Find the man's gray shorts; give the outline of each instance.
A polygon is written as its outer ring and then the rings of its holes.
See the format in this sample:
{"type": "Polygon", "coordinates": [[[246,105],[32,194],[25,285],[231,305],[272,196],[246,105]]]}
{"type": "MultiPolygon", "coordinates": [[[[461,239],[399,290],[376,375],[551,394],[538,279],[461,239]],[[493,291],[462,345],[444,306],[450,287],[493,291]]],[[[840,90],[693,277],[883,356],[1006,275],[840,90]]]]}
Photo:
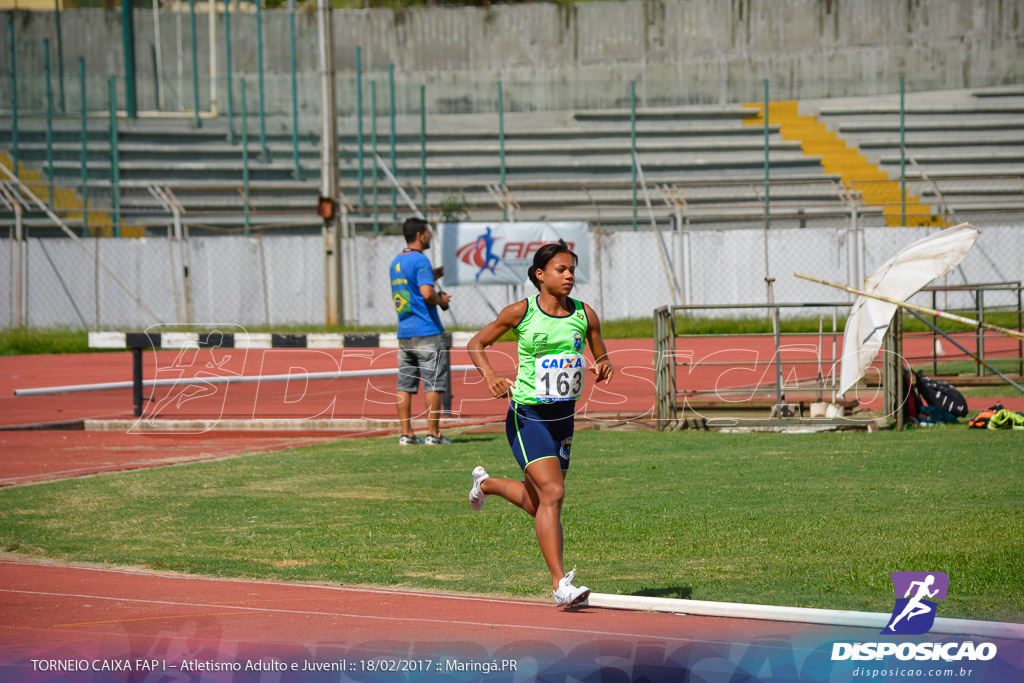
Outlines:
{"type": "Polygon", "coordinates": [[[424,384],[425,392],[444,392],[448,390],[450,371],[449,350],[445,347],[443,335],[432,335],[434,336],[403,338],[398,340],[399,344],[398,361],[399,371],[396,390],[417,394],[420,378],[424,384]]]}

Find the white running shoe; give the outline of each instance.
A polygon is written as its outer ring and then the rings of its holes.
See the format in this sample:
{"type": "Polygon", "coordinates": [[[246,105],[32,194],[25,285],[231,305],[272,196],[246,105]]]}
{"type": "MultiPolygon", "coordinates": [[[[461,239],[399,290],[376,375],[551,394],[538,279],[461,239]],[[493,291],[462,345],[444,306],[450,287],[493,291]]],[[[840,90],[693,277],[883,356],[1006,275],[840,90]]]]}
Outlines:
{"type": "Polygon", "coordinates": [[[574,576],[574,570],[570,570],[559,582],[559,588],[553,592],[556,605],[568,607],[579,606],[586,602],[591,592],[590,589],[584,586],[577,587],[572,584],[574,576]]]}
{"type": "Polygon", "coordinates": [[[413,436],[401,435],[399,441],[399,446],[407,446],[420,444],[424,443],[423,439],[418,438],[420,437],[413,436]]]}
{"type": "Polygon", "coordinates": [[[469,501],[474,511],[481,511],[485,500],[489,497],[489,494],[484,494],[481,489],[480,486],[483,481],[489,478],[488,474],[482,466],[477,466],[472,472],[473,485],[469,494],[469,501]]]}
{"type": "Polygon", "coordinates": [[[452,443],[450,439],[441,435],[433,436],[435,435],[428,435],[422,442],[429,446],[442,445],[446,445],[452,443]]]}

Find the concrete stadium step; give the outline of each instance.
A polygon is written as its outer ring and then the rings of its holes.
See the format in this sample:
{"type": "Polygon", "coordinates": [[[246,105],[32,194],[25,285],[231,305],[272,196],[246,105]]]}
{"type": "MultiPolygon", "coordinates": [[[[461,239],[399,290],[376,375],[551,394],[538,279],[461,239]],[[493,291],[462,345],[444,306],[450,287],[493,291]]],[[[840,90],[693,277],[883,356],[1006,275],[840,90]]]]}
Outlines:
{"type": "MultiPolygon", "coordinates": [[[[638,108],[635,113],[635,118],[638,122],[661,121],[728,120],[739,120],[757,116],[757,111],[745,105],[728,105],[724,106],[703,106],[681,107],[651,108],[638,108]]],[[[628,108],[625,109],[580,111],[574,114],[574,120],[581,122],[592,122],[623,121],[628,122],[634,117],[628,108]]]]}
{"type": "MultiPolygon", "coordinates": [[[[936,136],[932,133],[915,133],[906,135],[904,141],[907,148],[917,150],[936,150],[963,149],[967,151],[976,148],[994,147],[998,149],[1005,146],[1024,147],[1024,125],[1019,131],[1006,130],[986,133],[983,138],[968,134],[936,136]]],[[[899,149],[900,141],[898,131],[895,134],[886,138],[847,136],[846,139],[854,143],[863,150],[886,149],[899,149]]]]}

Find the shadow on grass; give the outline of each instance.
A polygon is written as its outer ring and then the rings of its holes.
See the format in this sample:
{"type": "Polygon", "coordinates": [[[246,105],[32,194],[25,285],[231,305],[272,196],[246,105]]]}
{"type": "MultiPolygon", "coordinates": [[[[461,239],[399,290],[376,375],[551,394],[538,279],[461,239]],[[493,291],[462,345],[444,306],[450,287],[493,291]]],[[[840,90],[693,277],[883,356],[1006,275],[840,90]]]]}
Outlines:
{"type": "Polygon", "coordinates": [[[693,588],[688,586],[670,586],[664,587],[642,588],[631,593],[633,596],[656,597],[678,599],[691,599],[693,594],[693,588]]]}

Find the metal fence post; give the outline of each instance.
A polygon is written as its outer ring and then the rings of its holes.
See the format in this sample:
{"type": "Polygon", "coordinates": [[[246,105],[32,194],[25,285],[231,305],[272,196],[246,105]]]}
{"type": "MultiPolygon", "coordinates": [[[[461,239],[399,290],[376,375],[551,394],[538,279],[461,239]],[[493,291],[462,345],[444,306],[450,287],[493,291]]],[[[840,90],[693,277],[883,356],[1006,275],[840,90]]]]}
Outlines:
{"type": "MultiPolygon", "coordinates": [[[[396,128],[394,64],[389,64],[389,98],[390,120],[390,164],[392,174],[398,177],[396,146],[396,128]]],[[[397,221],[397,190],[392,186],[391,194],[392,216],[392,221],[397,221]]]]}
{"type": "MultiPolygon", "coordinates": [[[[500,183],[503,189],[506,184],[506,168],[505,147],[504,124],[503,111],[504,113],[503,98],[503,86],[500,79],[497,84],[498,92],[498,99],[499,141],[500,167],[500,183]]],[[[508,215],[507,202],[503,202],[503,219],[507,221],[508,215]]]]}
{"type": "MultiPolygon", "coordinates": [[[[976,370],[976,374],[980,377],[985,375],[985,366],[984,368],[985,354],[984,350],[985,338],[984,329],[980,325],[977,329],[976,370]]],[[[977,312],[977,320],[982,323],[985,322],[984,287],[980,287],[976,290],[977,312]]]]}
{"type": "Polygon", "coordinates": [[[630,86],[630,129],[631,151],[632,183],[632,189],[633,229],[634,232],[638,230],[638,220],[637,172],[636,163],[637,154],[636,133],[636,94],[635,81],[631,81],[630,86]]]}
{"type": "Polygon", "coordinates": [[[155,45],[151,45],[150,53],[153,72],[153,79],[155,103],[155,108],[159,111],[161,107],[160,103],[162,99],[161,95],[161,91],[159,71],[159,60],[157,56],[157,49],[155,45]]]}
{"type": "Polygon", "coordinates": [[[361,47],[357,46],[355,50],[356,88],[357,143],[357,177],[359,206],[364,207],[364,154],[363,131],[363,101],[362,78],[361,47]]]}
{"type": "Polygon", "coordinates": [[[115,237],[121,237],[121,222],[119,176],[118,133],[117,110],[116,77],[110,76],[108,82],[110,121],[111,174],[112,192],[112,200],[114,212],[114,219],[113,232],[115,237]]]}
{"type": "Polygon", "coordinates": [[[81,178],[82,210],[82,236],[87,237],[89,230],[88,182],[88,159],[87,136],[87,107],[85,67],[84,58],[79,57],[79,70],[81,101],[81,178]]]}
{"type": "Polygon", "coordinates": [[[14,171],[15,176],[20,178],[19,165],[20,158],[19,151],[18,126],[17,72],[14,17],[13,11],[9,16],[9,30],[10,48],[11,70],[12,124],[11,134],[14,171]]]}
{"type": "Polygon", "coordinates": [[[44,52],[46,111],[46,154],[49,194],[48,203],[51,208],[55,208],[55,193],[53,159],[53,95],[51,81],[50,50],[49,40],[44,38],[44,52]]]}
{"type": "Polygon", "coordinates": [[[906,163],[905,138],[905,79],[902,75],[900,78],[900,176],[902,225],[906,226],[907,222],[906,217],[906,178],[905,167],[906,163]]]}
{"type": "Polygon", "coordinates": [[[228,133],[227,137],[229,144],[235,144],[235,139],[233,121],[233,102],[232,79],[231,50],[230,7],[230,0],[224,0],[224,19],[225,41],[226,61],[225,65],[227,94],[227,121],[228,133]]]}
{"type": "Polygon", "coordinates": [[[260,156],[263,161],[268,161],[270,156],[266,141],[265,110],[264,72],[263,55],[263,44],[262,11],[263,0],[255,0],[257,15],[257,46],[259,89],[259,108],[260,130],[260,156]]]}
{"type": "Polygon", "coordinates": [[[195,9],[195,0],[189,0],[191,36],[192,72],[193,82],[194,124],[196,128],[201,128],[202,123],[199,114],[199,101],[197,51],[196,26],[195,9]]]}
{"type": "Polygon", "coordinates": [[[296,9],[294,0],[289,0],[290,9],[289,14],[290,38],[291,97],[292,101],[292,135],[293,157],[293,176],[295,180],[301,180],[301,173],[299,149],[299,127],[297,93],[295,15],[296,9]]]}
{"type": "MultiPolygon", "coordinates": [[[[137,118],[138,111],[137,106],[136,83],[135,42],[134,25],[133,4],[132,0],[121,0],[123,34],[125,79],[126,111],[128,117],[133,119],[137,118]]],[[[194,39],[194,23],[193,25],[193,41],[194,39]]]]}
{"type": "Polygon", "coordinates": [[[424,205],[423,214],[427,214],[429,205],[427,188],[426,143],[427,138],[426,115],[425,84],[420,84],[420,111],[421,115],[420,140],[421,181],[424,205]]]}
{"type": "MultiPolygon", "coordinates": [[[[770,137],[769,114],[769,80],[765,78],[763,83],[764,93],[764,172],[765,194],[765,230],[767,231],[770,227],[770,137]]],[[[767,259],[767,248],[766,250],[766,261],[767,259]]],[[[766,267],[766,277],[767,275],[767,265],[766,267]]]]}
{"type": "Polygon", "coordinates": [[[66,113],[66,106],[64,80],[61,19],[61,11],[60,0],[55,0],[55,23],[57,58],[58,76],[58,84],[60,108],[61,113],[66,113]]]}
{"type": "Polygon", "coordinates": [[[250,224],[249,183],[249,164],[248,141],[246,82],[244,78],[240,80],[241,96],[241,118],[242,122],[241,131],[243,196],[244,206],[244,234],[248,237],[250,224]]]}
{"type": "Polygon", "coordinates": [[[159,4],[158,0],[152,0],[152,10],[154,38],[153,52],[155,64],[154,69],[154,78],[157,88],[156,93],[156,109],[162,111],[165,105],[165,100],[160,82],[162,74],[162,55],[159,4]]]}
{"type": "Polygon", "coordinates": [[[373,228],[373,232],[374,236],[378,236],[380,231],[379,218],[379,190],[378,186],[379,174],[379,169],[376,163],[377,143],[377,110],[376,81],[371,81],[370,86],[371,94],[371,118],[372,122],[371,131],[371,151],[374,156],[373,171],[373,209],[374,213],[373,228]]]}

